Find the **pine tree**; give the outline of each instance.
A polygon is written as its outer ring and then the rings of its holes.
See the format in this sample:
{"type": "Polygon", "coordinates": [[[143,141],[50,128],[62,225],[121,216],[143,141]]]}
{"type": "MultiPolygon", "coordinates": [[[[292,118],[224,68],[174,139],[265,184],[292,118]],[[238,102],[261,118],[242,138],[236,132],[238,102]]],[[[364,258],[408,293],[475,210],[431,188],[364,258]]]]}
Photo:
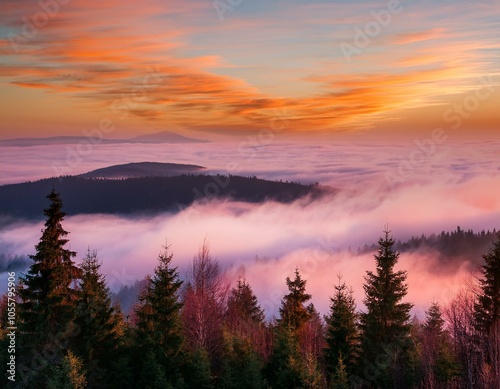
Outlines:
{"type": "Polygon", "coordinates": [[[258,301],[249,284],[243,279],[239,279],[236,287],[232,289],[228,297],[227,308],[225,316],[224,351],[224,362],[226,366],[234,366],[227,362],[228,358],[227,356],[228,350],[231,350],[247,341],[251,346],[252,352],[260,354],[261,358],[265,356],[267,351],[267,330],[264,323],[264,312],[260,307],[258,301]],[[231,345],[236,341],[236,346],[231,345]]]}
{"type": "Polygon", "coordinates": [[[178,385],[179,388],[186,389],[196,388],[203,389],[210,389],[214,388],[210,365],[210,360],[207,351],[202,348],[196,348],[198,349],[188,351],[185,355],[185,360],[181,366],[182,372],[183,382],[178,385]]]}
{"type": "Polygon", "coordinates": [[[261,356],[257,352],[253,343],[247,338],[235,335],[228,331],[224,332],[224,350],[222,374],[219,387],[226,389],[259,389],[263,387],[263,379],[262,372],[263,364],[261,356]]]}
{"type": "Polygon", "coordinates": [[[138,387],[142,388],[153,389],[172,389],[173,387],[167,378],[165,371],[161,364],[158,362],[158,358],[155,353],[151,350],[145,350],[145,354],[142,363],[142,369],[140,372],[138,379],[138,387]]]}
{"type": "Polygon", "coordinates": [[[155,359],[166,374],[167,378],[174,382],[177,378],[180,360],[179,354],[182,342],[182,333],[180,315],[181,305],[178,294],[182,283],[179,279],[177,268],[172,268],[171,263],[173,256],[168,250],[168,245],[164,251],[159,254],[158,259],[159,263],[155,269],[154,274],[149,280],[145,289],[139,298],[140,303],[136,310],[137,322],[137,339],[140,349],[152,351],[155,359]]]}
{"type": "Polygon", "coordinates": [[[89,250],[86,257],[81,263],[82,277],[80,284],[80,293],[81,297],[77,307],[76,323],[80,329],[76,349],[86,365],[90,373],[88,379],[90,387],[102,386],[108,369],[112,367],[112,361],[116,359],[121,335],[121,314],[118,309],[112,306],[109,288],[107,287],[104,275],[100,274],[101,264],[97,257],[97,253],[89,250]]]}
{"type": "Polygon", "coordinates": [[[328,372],[332,375],[337,369],[340,356],[341,355],[345,370],[349,373],[353,372],[359,353],[359,332],[357,326],[357,315],[355,311],[356,307],[352,289],[348,289],[347,285],[341,281],[341,276],[339,276],[339,283],[335,287],[335,294],[330,300],[330,314],[325,319],[327,324],[326,337],[327,348],[325,350],[325,360],[328,372]]]}
{"type": "Polygon", "coordinates": [[[281,306],[279,310],[280,314],[280,318],[279,323],[282,325],[289,326],[292,330],[296,331],[310,319],[311,315],[308,309],[304,304],[311,299],[311,295],[305,292],[305,288],[307,281],[301,279],[298,268],[295,269],[295,278],[293,281],[287,276],[286,282],[289,290],[289,294],[285,295],[281,303],[281,306]]]}
{"type": "Polygon", "coordinates": [[[289,326],[283,325],[276,326],[276,336],[272,354],[265,369],[265,375],[271,387],[283,389],[304,388],[308,373],[306,364],[300,351],[297,335],[289,326]]]}
{"type": "Polygon", "coordinates": [[[482,277],[479,281],[480,288],[480,292],[474,307],[475,328],[479,334],[482,349],[484,353],[484,362],[482,367],[483,373],[483,380],[486,386],[495,387],[500,386],[500,232],[498,238],[487,254],[483,256],[485,263],[482,268],[482,277]]]}
{"type": "Polygon", "coordinates": [[[499,325],[500,321],[500,234],[498,234],[498,240],[493,245],[487,254],[483,256],[485,263],[482,268],[482,278],[480,279],[481,293],[475,306],[476,326],[479,331],[485,334],[489,334],[492,329],[499,325]]]}
{"type": "Polygon", "coordinates": [[[408,358],[408,349],[410,345],[410,311],[413,304],[400,302],[406,295],[407,291],[406,278],[408,274],[404,271],[393,271],[400,255],[393,249],[394,241],[387,229],[384,237],[378,240],[379,248],[378,253],[374,256],[376,263],[376,272],[367,271],[364,287],[365,293],[364,303],[368,312],[361,314],[362,344],[362,352],[363,360],[360,372],[365,380],[371,381],[373,387],[392,387],[396,388],[409,387],[404,374],[408,358]]]}
{"type": "Polygon", "coordinates": [[[336,365],[335,370],[333,374],[330,386],[331,389],[349,389],[350,387],[347,370],[346,366],[342,357],[342,353],[340,353],[336,365]]]}
{"type": "Polygon", "coordinates": [[[458,373],[458,363],[452,351],[451,342],[449,335],[445,328],[445,322],[442,316],[441,307],[434,301],[426,312],[426,318],[422,328],[422,333],[420,342],[421,348],[422,381],[425,387],[445,388],[449,386],[452,380],[458,373]]]}
{"type": "Polygon", "coordinates": [[[68,351],[66,356],[62,360],[60,365],[52,368],[52,373],[48,381],[47,389],[85,389],[87,384],[83,367],[82,361],[70,351],[68,351]]]}
{"type": "Polygon", "coordinates": [[[65,248],[68,232],[63,229],[62,224],[65,214],[62,210],[62,202],[58,193],[53,190],[47,197],[51,204],[44,212],[47,219],[39,243],[35,246],[36,254],[30,256],[33,262],[27,273],[20,278],[21,284],[19,291],[21,301],[19,305],[20,321],[20,336],[19,347],[21,356],[19,365],[20,377],[27,385],[42,387],[45,380],[43,372],[50,363],[55,362],[62,358],[78,330],[73,324],[79,294],[75,286],[77,281],[81,276],[81,271],[74,263],[72,259],[77,254],[65,248]],[[35,360],[39,361],[35,369],[31,362],[35,360]]]}
{"type": "Polygon", "coordinates": [[[264,320],[264,313],[260,307],[257,299],[250,286],[245,279],[239,279],[236,287],[232,289],[227,301],[227,314],[229,322],[242,323],[249,323],[262,324],[264,320]]]}
{"type": "Polygon", "coordinates": [[[322,343],[317,342],[318,334],[322,332],[321,320],[313,305],[314,304],[304,305],[311,299],[311,295],[305,293],[306,281],[301,279],[298,268],[296,268],[294,281],[287,277],[286,282],[290,292],[283,297],[279,311],[281,316],[275,328],[275,340],[270,358],[265,370],[267,379],[273,388],[287,388],[316,387],[322,379],[319,369],[318,357],[323,347],[322,343]]]}

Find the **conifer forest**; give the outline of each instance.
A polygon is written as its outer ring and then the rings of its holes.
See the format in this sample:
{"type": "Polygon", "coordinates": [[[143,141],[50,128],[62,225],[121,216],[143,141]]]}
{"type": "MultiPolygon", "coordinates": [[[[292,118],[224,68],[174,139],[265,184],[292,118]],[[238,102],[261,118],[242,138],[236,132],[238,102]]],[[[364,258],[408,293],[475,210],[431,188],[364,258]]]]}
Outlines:
{"type": "MultiPolygon", "coordinates": [[[[500,388],[500,235],[496,236],[483,256],[481,269],[472,281],[465,284],[446,305],[430,300],[424,318],[410,314],[413,304],[407,297],[407,270],[397,270],[401,252],[387,227],[374,247],[374,271],[365,271],[362,302],[355,300],[351,286],[338,274],[336,283],[322,286],[330,291],[330,307],[326,315],[321,315],[312,303],[307,283],[299,267],[283,281],[289,292],[282,296],[279,310],[271,318],[262,308],[248,281],[241,276],[235,284],[227,281],[224,269],[212,254],[208,240],[193,246],[194,257],[185,278],[172,263],[174,256],[172,246],[158,244],[159,252],[154,270],[146,279],[133,307],[126,314],[114,300],[101,268],[103,258],[90,248],[84,254],[71,251],[68,231],[64,227],[64,210],[62,197],[53,190],[48,196],[44,228],[31,256],[28,270],[21,274],[1,299],[1,348],[7,350],[15,332],[16,375],[12,387],[50,389],[117,388],[219,388],[223,389],[294,388],[470,388],[487,389],[500,388]]],[[[10,355],[2,352],[2,366],[8,366],[10,355]]],[[[336,273],[333,266],[323,271],[336,273]]]]}

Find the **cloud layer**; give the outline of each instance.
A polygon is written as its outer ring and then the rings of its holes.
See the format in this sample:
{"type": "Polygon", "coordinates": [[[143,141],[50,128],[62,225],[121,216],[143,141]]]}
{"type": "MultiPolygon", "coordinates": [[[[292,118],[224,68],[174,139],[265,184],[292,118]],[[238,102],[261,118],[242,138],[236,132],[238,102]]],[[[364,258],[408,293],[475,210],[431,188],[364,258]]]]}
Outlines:
{"type": "MultiPolygon", "coordinates": [[[[114,289],[152,272],[158,253],[165,242],[172,245],[174,261],[183,276],[199,246],[205,238],[210,242],[212,253],[228,271],[231,281],[243,273],[252,285],[269,315],[276,314],[280,299],[286,291],[285,279],[297,265],[308,281],[308,290],[313,294],[315,303],[322,313],[326,313],[329,296],[339,273],[353,286],[358,304],[362,306],[364,271],[374,269],[372,254],[357,255],[348,250],[376,242],[387,223],[397,239],[455,229],[458,224],[464,229],[480,230],[497,228],[500,217],[500,174],[494,158],[498,150],[498,144],[471,143],[441,145],[429,159],[400,183],[390,186],[385,177],[387,171],[397,171],[399,162],[416,146],[413,142],[393,144],[310,144],[295,148],[290,144],[277,142],[259,148],[250,163],[245,155],[235,155],[236,145],[220,145],[209,150],[206,144],[169,147],[167,160],[165,146],[146,146],[142,149],[101,146],[83,165],[74,168],[82,171],[108,163],[143,159],[145,155],[157,159],[163,154],[166,161],[199,163],[215,171],[223,171],[228,162],[238,163],[242,172],[263,177],[305,181],[316,181],[338,187],[337,195],[315,202],[301,201],[288,205],[274,203],[250,204],[214,200],[209,203],[198,203],[175,214],[164,214],[148,219],[133,219],[103,215],[68,217],[64,225],[70,233],[71,249],[76,250],[80,260],[88,248],[97,250],[110,285],[114,289]]],[[[415,312],[420,313],[433,299],[445,301],[469,274],[472,267],[466,260],[451,265],[440,263],[436,254],[430,251],[402,255],[398,267],[409,271],[409,300],[416,303],[415,312]]],[[[0,232],[0,248],[5,255],[24,255],[32,253],[43,224],[16,224],[0,232]]],[[[35,178],[42,170],[34,171],[31,153],[35,150],[4,148],[8,153],[18,152],[18,164],[11,162],[4,173],[11,177],[16,170],[18,177],[35,178]]],[[[44,153],[48,162],[55,149],[47,146],[44,153]]],[[[478,263],[481,258],[471,258],[470,262],[478,263]]]]}
{"type": "MultiPolygon", "coordinates": [[[[4,11],[0,17],[0,49],[5,60],[0,66],[3,93],[9,97],[5,111],[5,136],[12,136],[17,128],[33,136],[41,125],[46,133],[76,132],[75,126],[89,125],[106,115],[120,124],[120,133],[141,132],[145,125],[188,131],[200,130],[212,133],[238,133],[266,125],[272,109],[287,107],[290,116],[287,131],[349,131],[372,128],[397,122],[411,132],[419,122],[405,118],[415,110],[451,104],[456,96],[474,92],[481,76],[491,76],[498,87],[498,59],[492,54],[500,48],[495,26],[500,10],[495,2],[472,3],[462,2],[460,11],[446,3],[402,2],[397,12],[387,11],[387,2],[273,2],[257,1],[230,7],[222,19],[210,1],[147,0],[138,5],[108,0],[90,5],[82,0],[34,2],[9,0],[4,2],[4,11]],[[39,4],[52,4],[48,9],[39,4]]],[[[495,93],[490,104],[482,104],[468,125],[492,131],[487,122],[495,119],[493,107],[500,97],[495,93]]]]}

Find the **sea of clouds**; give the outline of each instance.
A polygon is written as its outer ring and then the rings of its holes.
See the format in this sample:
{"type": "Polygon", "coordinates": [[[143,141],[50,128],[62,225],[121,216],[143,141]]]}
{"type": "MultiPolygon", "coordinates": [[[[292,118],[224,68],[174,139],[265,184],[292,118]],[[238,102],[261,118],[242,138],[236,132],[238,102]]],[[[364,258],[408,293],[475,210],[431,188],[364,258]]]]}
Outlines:
{"type": "MultiPolygon", "coordinates": [[[[114,291],[152,272],[162,245],[169,244],[174,254],[174,262],[183,278],[190,262],[205,239],[209,242],[212,254],[227,271],[228,282],[234,282],[240,276],[246,276],[269,317],[277,312],[281,298],[287,292],[285,280],[298,267],[307,282],[307,289],[319,311],[325,315],[338,273],[354,291],[358,307],[362,309],[364,274],[374,268],[373,253],[357,254],[357,248],[376,242],[387,224],[396,239],[404,240],[414,235],[429,234],[457,228],[480,230],[500,228],[500,142],[448,142],[438,145],[413,142],[368,142],[340,140],[319,142],[277,141],[252,147],[236,142],[181,145],[100,145],[78,160],[67,159],[72,146],[3,147],[0,151],[0,183],[5,184],[54,176],[53,162],[66,163],[73,175],[113,164],[148,161],[197,164],[207,167],[208,171],[308,183],[316,182],[336,188],[336,194],[316,201],[299,200],[291,204],[274,203],[250,204],[217,199],[208,202],[198,202],[178,213],[160,214],[150,218],[133,218],[105,215],[80,215],[66,218],[64,226],[70,233],[70,248],[78,252],[78,262],[89,249],[97,251],[109,285],[114,291]],[[419,149],[419,159],[413,158],[419,149]]],[[[433,300],[446,302],[470,275],[476,259],[443,264],[434,253],[414,252],[401,254],[398,269],[408,270],[408,301],[415,303],[414,312],[420,315],[433,300]]],[[[15,223],[0,231],[0,252],[8,256],[32,254],[44,223],[15,223]]],[[[0,284],[6,284],[4,271],[0,278],[0,284]]]]}

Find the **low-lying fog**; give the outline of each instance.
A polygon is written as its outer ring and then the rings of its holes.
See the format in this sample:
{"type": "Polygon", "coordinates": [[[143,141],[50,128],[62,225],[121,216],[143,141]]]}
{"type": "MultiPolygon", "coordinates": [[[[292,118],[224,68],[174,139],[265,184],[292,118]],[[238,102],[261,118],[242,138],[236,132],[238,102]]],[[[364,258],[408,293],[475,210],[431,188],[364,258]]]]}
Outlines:
{"type": "MultiPolygon", "coordinates": [[[[86,155],[67,157],[73,146],[42,146],[19,148],[2,148],[0,156],[1,170],[0,183],[22,182],[56,175],[52,163],[70,169],[66,174],[77,174],[113,164],[146,161],[189,163],[206,166],[210,171],[304,182],[315,182],[336,187],[339,191],[335,196],[314,202],[302,201],[287,205],[274,203],[248,204],[215,200],[208,203],[197,203],[179,213],[158,215],[154,218],[136,219],[105,215],[80,215],[67,218],[63,226],[70,232],[70,248],[78,252],[79,261],[89,248],[97,250],[110,287],[114,290],[152,272],[161,246],[168,242],[174,254],[174,262],[183,277],[193,256],[206,237],[213,254],[228,272],[228,279],[233,281],[241,274],[247,278],[268,315],[275,314],[286,291],[285,278],[292,275],[296,265],[307,282],[307,289],[319,311],[325,314],[339,273],[354,290],[358,306],[362,307],[363,290],[362,285],[366,270],[374,270],[373,254],[356,255],[357,247],[376,242],[387,223],[396,239],[406,239],[414,235],[429,234],[457,228],[478,230],[500,228],[500,182],[499,143],[446,143],[435,146],[410,142],[393,143],[373,142],[307,144],[278,141],[253,148],[243,144],[139,145],[97,145],[86,155]]],[[[470,267],[466,261],[443,264],[431,253],[401,254],[398,268],[408,270],[408,300],[415,303],[415,313],[419,314],[434,300],[445,302],[470,274],[470,267]]],[[[9,256],[33,254],[43,223],[18,223],[0,231],[0,252],[9,256]]],[[[0,279],[4,291],[6,273],[0,279]]]]}

